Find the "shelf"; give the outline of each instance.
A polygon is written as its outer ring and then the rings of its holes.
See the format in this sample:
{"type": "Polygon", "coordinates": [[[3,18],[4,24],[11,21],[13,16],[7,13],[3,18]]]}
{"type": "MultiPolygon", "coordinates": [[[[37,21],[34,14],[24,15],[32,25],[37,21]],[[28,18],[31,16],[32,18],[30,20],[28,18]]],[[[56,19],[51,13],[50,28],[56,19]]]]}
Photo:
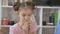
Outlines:
{"type": "Polygon", "coordinates": [[[3,6],[1,7],[12,8],[12,6],[11,6],[3,6]]]}
{"type": "MultiPolygon", "coordinates": [[[[1,25],[1,27],[11,27],[13,25],[1,25]]],[[[38,27],[39,29],[39,26],[38,27]]]]}
{"type": "Polygon", "coordinates": [[[57,26],[41,26],[44,28],[55,28],[57,26]]]}
{"type": "MultiPolygon", "coordinates": [[[[55,28],[57,26],[38,26],[39,29],[39,27],[48,28],[55,28]]],[[[1,25],[1,27],[11,27],[11,25],[1,25]]]]}
{"type": "Polygon", "coordinates": [[[10,27],[12,25],[1,25],[1,27],[10,27]]]}
{"type": "Polygon", "coordinates": [[[43,27],[44,28],[55,28],[57,26],[37,26],[41,28],[43,27]]]}
{"type": "MultiPolygon", "coordinates": [[[[1,27],[11,27],[11,25],[1,25],[1,27]]],[[[39,26],[38,27],[39,29],[39,26]]]]}
{"type": "Polygon", "coordinates": [[[34,7],[41,8],[60,8],[60,7],[52,6],[36,6],[34,7]]]}
{"type": "MultiPolygon", "coordinates": [[[[45,6],[34,6],[37,8],[60,8],[60,7],[57,7],[53,6],[55,7],[45,6]]],[[[12,8],[12,6],[1,6],[3,7],[12,8]]]]}

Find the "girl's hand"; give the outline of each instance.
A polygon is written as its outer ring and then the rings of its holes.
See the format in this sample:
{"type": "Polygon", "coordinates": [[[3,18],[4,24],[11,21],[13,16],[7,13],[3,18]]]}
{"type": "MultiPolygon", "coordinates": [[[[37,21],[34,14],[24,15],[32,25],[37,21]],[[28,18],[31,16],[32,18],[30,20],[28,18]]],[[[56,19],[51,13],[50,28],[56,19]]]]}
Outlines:
{"type": "Polygon", "coordinates": [[[31,26],[30,27],[31,21],[25,21],[23,25],[22,26],[23,30],[27,33],[29,33],[30,28],[31,26]]]}

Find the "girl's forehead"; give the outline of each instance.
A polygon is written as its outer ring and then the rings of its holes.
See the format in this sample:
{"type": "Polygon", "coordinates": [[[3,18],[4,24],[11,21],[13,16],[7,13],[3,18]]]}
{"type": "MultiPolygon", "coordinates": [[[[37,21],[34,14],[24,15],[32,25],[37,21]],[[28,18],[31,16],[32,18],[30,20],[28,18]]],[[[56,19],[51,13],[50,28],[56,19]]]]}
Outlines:
{"type": "Polygon", "coordinates": [[[31,8],[27,7],[23,7],[18,10],[23,12],[24,10],[25,12],[29,12],[33,11],[31,8]]]}
{"type": "Polygon", "coordinates": [[[21,7],[18,9],[23,10],[25,9],[26,10],[30,9],[28,10],[32,10],[32,7],[28,6],[24,7],[21,7]]]}
{"type": "Polygon", "coordinates": [[[25,8],[19,9],[19,13],[30,14],[32,14],[32,9],[27,7],[23,7],[25,8]]]}
{"type": "Polygon", "coordinates": [[[20,13],[29,14],[31,14],[33,12],[29,10],[21,10],[20,13]]]}

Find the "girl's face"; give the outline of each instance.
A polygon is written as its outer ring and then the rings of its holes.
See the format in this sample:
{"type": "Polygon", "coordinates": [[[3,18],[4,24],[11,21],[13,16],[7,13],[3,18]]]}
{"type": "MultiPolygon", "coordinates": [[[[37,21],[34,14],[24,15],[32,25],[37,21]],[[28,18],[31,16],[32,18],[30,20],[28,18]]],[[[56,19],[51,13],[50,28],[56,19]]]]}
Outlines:
{"type": "Polygon", "coordinates": [[[25,7],[24,8],[20,8],[19,11],[20,22],[21,21],[26,20],[26,21],[30,20],[30,19],[32,15],[33,10],[31,8],[25,7]]]}

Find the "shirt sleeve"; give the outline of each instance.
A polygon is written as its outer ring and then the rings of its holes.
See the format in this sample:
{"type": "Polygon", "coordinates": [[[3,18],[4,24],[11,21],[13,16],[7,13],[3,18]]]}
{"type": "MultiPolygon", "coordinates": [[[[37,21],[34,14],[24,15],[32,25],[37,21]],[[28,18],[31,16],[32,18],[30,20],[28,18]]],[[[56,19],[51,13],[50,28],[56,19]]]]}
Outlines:
{"type": "Polygon", "coordinates": [[[13,28],[11,27],[10,26],[9,33],[10,34],[14,34],[13,28]]]}

